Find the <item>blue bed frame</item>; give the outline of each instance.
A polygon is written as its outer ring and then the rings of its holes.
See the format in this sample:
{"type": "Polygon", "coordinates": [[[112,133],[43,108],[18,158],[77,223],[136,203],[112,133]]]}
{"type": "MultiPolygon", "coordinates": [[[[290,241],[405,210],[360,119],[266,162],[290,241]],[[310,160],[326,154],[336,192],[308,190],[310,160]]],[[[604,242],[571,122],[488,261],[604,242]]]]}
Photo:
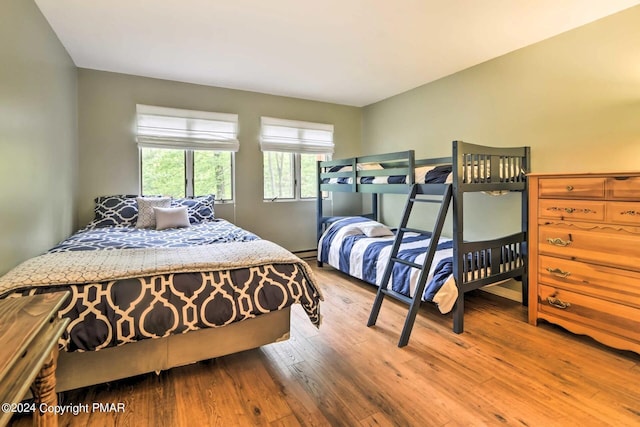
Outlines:
{"type": "MultiPolygon", "coordinates": [[[[412,191],[421,194],[440,196],[443,203],[450,204],[446,195],[450,186],[453,221],[453,272],[458,290],[458,297],[453,310],[453,332],[462,333],[464,328],[464,297],[465,293],[499,281],[514,278],[522,280],[522,300],[524,305],[528,305],[527,254],[527,196],[528,186],[526,176],[530,171],[530,147],[490,147],[453,140],[451,157],[416,160],[414,150],[317,162],[317,235],[319,239],[324,229],[336,217],[323,215],[323,192],[371,193],[371,212],[362,215],[375,220],[379,219],[378,200],[382,193],[408,194],[412,191]],[[517,192],[521,194],[521,232],[489,240],[469,241],[464,240],[464,193],[502,191],[517,192]],[[414,173],[418,166],[452,164],[453,183],[449,184],[415,184],[414,173]],[[407,175],[407,182],[403,184],[370,184],[358,183],[361,177],[384,177],[407,175]],[[385,168],[380,170],[360,170],[359,165],[380,164],[385,168]],[[331,178],[350,178],[350,184],[328,183],[331,178]],[[345,166],[346,171],[331,171],[345,166]],[[507,172],[514,170],[520,171],[516,174],[507,172]]],[[[407,333],[403,333],[400,344],[406,345],[413,322],[411,321],[407,333]]],[[[374,324],[377,311],[375,305],[370,320],[368,325],[374,324]]],[[[441,210],[441,215],[446,215],[449,206],[441,210]]]]}

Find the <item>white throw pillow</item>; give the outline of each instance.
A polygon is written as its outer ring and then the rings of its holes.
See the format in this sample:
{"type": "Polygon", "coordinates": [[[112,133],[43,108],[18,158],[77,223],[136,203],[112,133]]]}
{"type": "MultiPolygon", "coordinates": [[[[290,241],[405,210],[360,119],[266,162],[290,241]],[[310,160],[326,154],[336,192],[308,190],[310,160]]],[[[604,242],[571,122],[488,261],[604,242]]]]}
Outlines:
{"type": "Polygon", "coordinates": [[[189,227],[190,223],[188,214],[188,210],[186,206],[180,207],[172,207],[166,208],[158,207],[154,207],[156,226],[156,230],[162,230],[170,228],[189,227]]]}
{"type": "Polygon", "coordinates": [[[138,211],[138,217],[136,225],[136,228],[155,228],[156,225],[154,207],[161,207],[166,208],[170,207],[171,202],[171,198],[167,197],[137,197],[138,211]]]}
{"type": "Polygon", "coordinates": [[[377,237],[394,236],[394,234],[389,227],[388,227],[380,223],[371,222],[373,223],[367,223],[357,226],[362,232],[364,234],[368,237],[377,237]]]}

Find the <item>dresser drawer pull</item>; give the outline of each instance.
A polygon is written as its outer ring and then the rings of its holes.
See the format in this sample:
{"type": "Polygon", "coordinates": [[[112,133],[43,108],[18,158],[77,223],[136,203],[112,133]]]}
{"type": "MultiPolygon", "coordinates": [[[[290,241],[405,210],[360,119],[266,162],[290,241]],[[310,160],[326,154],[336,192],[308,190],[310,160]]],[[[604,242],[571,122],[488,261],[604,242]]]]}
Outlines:
{"type": "Polygon", "coordinates": [[[570,214],[573,213],[585,213],[583,214],[591,213],[595,213],[597,212],[593,210],[588,208],[580,209],[569,207],[550,207],[546,210],[557,212],[558,211],[563,211],[570,214]]]}
{"type": "Polygon", "coordinates": [[[552,275],[557,277],[564,278],[565,278],[572,274],[571,273],[567,271],[564,271],[558,268],[553,268],[547,267],[546,270],[552,275]]]}
{"type": "Polygon", "coordinates": [[[547,302],[552,306],[561,309],[566,309],[572,305],[568,302],[565,302],[555,297],[551,296],[547,297],[547,302]]]}
{"type": "Polygon", "coordinates": [[[566,241],[560,238],[553,238],[549,237],[548,239],[547,237],[547,242],[551,244],[556,246],[560,246],[565,247],[570,245],[571,243],[571,241],[566,241]]]}
{"type": "Polygon", "coordinates": [[[570,192],[571,191],[575,188],[574,187],[570,185],[568,185],[567,187],[566,185],[566,190],[570,192]]]}
{"type": "Polygon", "coordinates": [[[633,216],[640,215],[640,212],[633,210],[629,210],[627,211],[623,211],[619,214],[624,215],[628,215],[633,216]]]}

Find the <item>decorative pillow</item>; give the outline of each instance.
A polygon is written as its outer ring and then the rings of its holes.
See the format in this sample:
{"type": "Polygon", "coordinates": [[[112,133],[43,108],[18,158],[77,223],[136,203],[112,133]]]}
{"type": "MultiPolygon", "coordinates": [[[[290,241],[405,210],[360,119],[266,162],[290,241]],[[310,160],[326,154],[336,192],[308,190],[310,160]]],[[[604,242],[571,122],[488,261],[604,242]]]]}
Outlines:
{"type": "Polygon", "coordinates": [[[190,223],[188,216],[188,210],[186,206],[179,207],[171,207],[167,208],[157,207],[152,207],[155,214],[156,230],[162,230],[170,228],[189,227],[190,223]]]}
{"type": "Polygon", "coordinates": [[[357,166],[357,170],[383,170],[384,168],[381,164],[377,163],[367,163],[363,164],[358,164],[357,166]]]}
{"type": "Polygon", "coordinates": [[[171,198],[167,197],[137,197],[138,215],[136,226],[136,228],[155,228],[156,225],[154,207],[161,207],[166,208],[170,207],[171,202],[171,198]]]}
{"type": "Polygon", "coordinates": [[[109,196],[102,196],[95,199],[95,206],[94,210],[95,214],[94,220],[88,225],[97,229],[98,227],[119,226],[117,227],[134,226],[136,223],[138,211],[136,198],[139,196],[135,195],[111,195],[109,196]]]}
{"type": "Polygon", "coordinates": [[[452,165],[441,165],[432,168],[426,171],[423,176],[418,177],[418,169],[416,169],[416,183],[448,183],[452,182],[452,165]]]}
{"type": "Polygon", "coordinates": [[[199,196],[192,198],[176,198],[171,201],[171,206],[176,207],[182,206],[187,207],[188,217],[191,224],[195,224],[215,219],[214,206],[215,195],[211,194],[212,195],[199,196]]]}
{"type": "Polygon", "coordinates": [[[357,226],[367,237],[375,237],[394,236],[394,233],[387,226],[380,223],[370,222],[357,226]]]}

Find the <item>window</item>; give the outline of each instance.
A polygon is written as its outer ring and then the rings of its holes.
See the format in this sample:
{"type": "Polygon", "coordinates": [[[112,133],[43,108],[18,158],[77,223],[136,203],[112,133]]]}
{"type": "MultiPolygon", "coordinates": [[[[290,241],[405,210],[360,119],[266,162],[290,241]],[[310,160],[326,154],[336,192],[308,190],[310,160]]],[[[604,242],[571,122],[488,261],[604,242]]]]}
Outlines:
{"type": "Polygon", "coordinates": [[[141,194],[153,194],[180,197],[210,194],[215,194],[216,200],[229,201],[233,199],[233,172],[234,152],[238,152],[239,144],[237,137],[237,115],[188,110],[142,105],[137,105],[137,142],[140,152],[140,178],[141,194]]]}
{"type": "Polygon", "coordinates": [[[315,198],[317,193],[316,162],[320,160],[327,160],[333,152],[333,125],[262,117],[261,124],[261,137],[260,142],[263,155],[264,199],[272,201],[282,199],[293,200],[315,198]]]}

